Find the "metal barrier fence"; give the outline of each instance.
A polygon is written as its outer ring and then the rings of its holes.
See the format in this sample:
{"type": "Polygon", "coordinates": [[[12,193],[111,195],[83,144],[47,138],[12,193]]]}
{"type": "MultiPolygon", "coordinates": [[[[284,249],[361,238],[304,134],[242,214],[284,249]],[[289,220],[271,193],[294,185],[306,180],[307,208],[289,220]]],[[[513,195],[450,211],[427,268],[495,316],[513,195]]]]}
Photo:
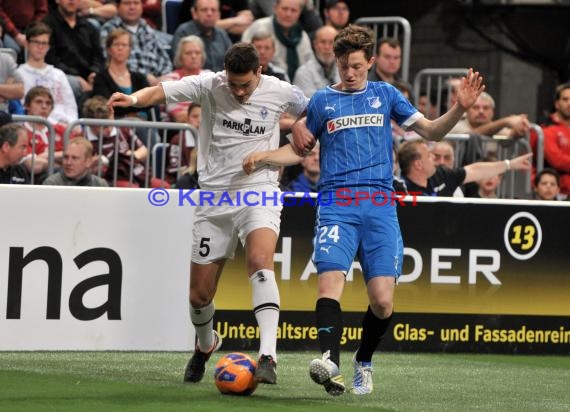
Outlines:
{"type": "MultiPolygon", "coordinates": [[[[48,164],[47,173],[49,174],[53,173],[55,166],[55,133],[54,126],[46,119],[39,116],[17,115],[12,115],[12,121],[19,123],[26,123],[32,130],[33,135],[35,136],[38,129],[36,128],[35,124],[43,124],[48,130],[48,164]]],[[[31,170],[30,174],[31,178],[31,184],[35,184],[35,173],[34,173],[36,162],[36,156],[34,155],[31,158],[31,170]]],[[[32,139],[32,154],[36,153],[36,139],[32,139]]]]}
{"type": "MultiPolygon", "coordinates": [[[[541,171],[544,167],[544,134],[542,129],[539,125],[535,124],[531,124],[531,131],[535,131],[537,139],[536,140],[536,145],[533,151],[536,157],[535,159],[536,169],[537,171],[541,171]]],[[[530,134],[528,137],[529,146],[531,145],[530,140],[530,134]]]]}
{"type": "Polygon", "coordinates": [[[355,24],[359,25],[372,27],[375,35],[375,52],[376,50],[376,43],[379,38],[395,38],[399,40],[402,46],[402,54],[401,75],[402,81],[409,82],[410,51],[411,47],[411,26],[408,20],[402,17],[394,16],[388,16],[386,17],[366,17],[360,18],[355,21],[355,24]]]}
{"type": "MultiPolygon", "coordinates": [[[[124,120],[92,119],[80,118],[70,123],[64,134],[64,143],[66,147],[72,131],[78,125],[84,128],[87,127],[100,127],[99,132],[93,134],[98,135],[98,153],[94,153],[99,157],[97,173],[101,178],[103,163],[103,144],[102,146],[104,128],[108,127],[140,129],[147,129],[146,139],[144,136],[136,136],[144,142],[152,141],[151,130],[163,130],[158,143],[167,147],[168,143],[167,130],[178,130],[180,134],[178,157],[178,165],[180,166],[181,162],[183,141],[183,133],[188,130],[197,139],[197,132],[195,128],[190,125],[184,123],[164,122],[151,122],[136,120],[124,120]]],[[[129,185],[133,185],[135,159],[134,154],[135,138],[130,141],[129,185]]],[[[148,187],[151,179],[152,170],[150,166],[152,147],[147,147],[148,152],[144,161],[145,165],[145,187],[148,187]]],[[[161,185],[165,184],[162,179],[164,179],[166,166],[166,149],[160,152],[161,160],[161,168],[159,177],[162,181],[161,185]]],[[[118,165],[119,157],[115,155],[113,158],[113,175],[112,186],[117,186],[118,165]]],[[[119,134],[114,135],[114,153],[119,153],[119,134]]],[[[176,179],[180,178],[180,168],[178,167],[176,179]]]]}
{"type": "MultiPolygon", "coordinates": [[[[109,126],[113,127],[142,128],[149,130],[146,137],[137,136],[144,141],[151,141],[150,130],[163,130],[159,143],[161,150],[155,150],[151,147],[147,147],[148,151],[145,161],[145,187],[149,185],[151,176],[163,180],[167,166],[165,149],[169,146],[167,131],[172,130],[177,130],[181,133],[179,141],[178,164],[180,166],[182,157],[183,137],[182,133],[189,131],[197,141],[197,130],[190,125],[183,123],[161,122],[151,122],[136,120],[85,119],[81,118],[69,124],[64,134],[64,146],[67,146],[72,130],[79,125],[84,128],[91,126],[100,127],[98,150],[99,159],[97,171],[98,176],[102,176],[102,149],[103,127],[109,126]],[[151,157],[153,162],[151,167],[151,157]]],[[[531,179],[532,171],[526,173],[514,172],[508,172],[499,190],[499,198],[530,198],[532,194],[531,179]],[[520,181],[523,175],[524,182],[520,181]]],[[[495,145],[498,159],[510,158],[520,154],[532,151],[530,136],[520,139],[506,139],[495,136],[494,138],[488,137],[487,141],[495,145]]],[[[33,128],[33,123],[39,123],[47,127],[49,134],[48,173],[53,173],[55,166],[55,131],[53,125],[47,120],[41,117],[35,116],[13,115],[14,122],[26,122],[33,128]]],[[[531,129],[537,134],[537,141],[535,151],[537,170],[542,170],[544,163],[544,137],[541,127],[536,124],[531,124],[531,129]]],[[[445,139],[454,142],[456,147],[455,162],[458,167],[463,147],[471,137],[469,134],[447,134],[445,139]]],[[[113,156],[113,186],[117,185],[118,156],[113,156]]],[[[133,177],[134,154],[131,149],[131,155],[129,171],[129,184],[133,183],[133,177]]],[[[114,140],[114,151],[118,152],[118,134],[114,140]]],[[[35,152],[35,140],[32,140],[32,151],[35,152]]],[[[176,179],[180,178],[180,168],[178,167],[176,179]]],[[[132,150],[134,147],[134,138],[130,143],[132,150]]],[[[35,161],[32,157],[32,169],[35,161]]],[[[34,179],[32,173],[32,185],[34,179]]]]}
{"type": "Polygon", "coordinates": [[[414,77],[413,88],[414,86],[414,98],[417,106],[420,101],[420,96],[424,95],[427,97],[425,113],[427,118],[433,106],[436,110],[433,117],[439,117],[442,113],[442,107],[450,108],[450,103],[453,87],[450,80],[459,78],[467,74],[468,69],[464,68],[426,68],[418,72],[414,77]],[[445,105],[443,104],[445,98],[445,105]]]}
{"type": "MultiPolygon", "coordinates": [[[[530,137],[518,139],[506,139],[500,136],[479,136],[483,139],[480,143],[484,146],[483,152],[496,152],[498,160],[508,159],[533,151],[529,142],[530,137]]],[[[506,172],[502,183],[499,187],[498,194],[498,198],[521,198],[526,199],[532,197],[532,188],[531,183],[532,169],[526,172],[510,171],[506,172]]],[[[449,134],[445,136],[444,140],[454,142],[455,150],[455,167],[460,167],[467,145],[474,135],[468,134],[449,134]]],[[[534,124],[531,126],[541,128],[534,124]]]]}

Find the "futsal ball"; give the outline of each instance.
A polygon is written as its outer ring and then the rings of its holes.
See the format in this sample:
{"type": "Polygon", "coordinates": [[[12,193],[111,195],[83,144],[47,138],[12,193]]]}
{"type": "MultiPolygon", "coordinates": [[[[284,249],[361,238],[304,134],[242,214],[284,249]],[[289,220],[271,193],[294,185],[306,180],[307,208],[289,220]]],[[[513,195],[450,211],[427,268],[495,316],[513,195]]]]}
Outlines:
{"type": "Polygon", "coordinates": [[[237,352],[230,353],[222,357],[216,364],[214,376],[216,386],[222,394],[243,395],[250,395],[255,391],[257,384],[254,378],[254,374],[257,366],[257,362],[249,356],[242,353],[237,352]]]}

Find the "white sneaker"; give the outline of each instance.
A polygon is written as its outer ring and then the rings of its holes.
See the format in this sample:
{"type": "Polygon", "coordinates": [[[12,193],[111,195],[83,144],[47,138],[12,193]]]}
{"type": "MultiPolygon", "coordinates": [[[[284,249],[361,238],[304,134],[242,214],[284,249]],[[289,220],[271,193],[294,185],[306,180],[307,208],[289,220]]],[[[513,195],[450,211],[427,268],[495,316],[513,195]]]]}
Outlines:
{"type": "Polygon", "coordinates": [[[311,379],[316,383],[324,386],[327,393],[333,396],[337,396],[343,394],[345,390],[344,380],[337,365],[331,361],[329,351],[328,351],[323,354],[322,359],[315,359],[311,361],[309,371],[311,379]]]}
{"type": "Polygon", "coordinates": [[[373,369],[371,363],[365,362],[367,363],[356,361],[356,352],[353,357],[354,374],[352,386],[351,393],[358,395],[364,395],[369,394],[373,392],[373,369]]]}

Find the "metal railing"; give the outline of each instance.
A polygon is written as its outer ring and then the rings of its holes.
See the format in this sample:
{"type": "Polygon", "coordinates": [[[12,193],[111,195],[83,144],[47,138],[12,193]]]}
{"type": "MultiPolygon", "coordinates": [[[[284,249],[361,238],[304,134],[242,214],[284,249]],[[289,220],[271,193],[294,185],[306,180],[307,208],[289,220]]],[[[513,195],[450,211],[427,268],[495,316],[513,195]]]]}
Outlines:
{"type": "MultiPolygon", "coordinates": [[[[48,130],[48,164],[47,173],[49,174],[53,173],[55,166],[55,137],[56,135],[54,127],[48,120],[40,116],[18,115],[12,115],[12,121],[19,123],[26,123],[31,127],[33,135],[35,137],[37,128],[36,128],[35,124],[43,124],[48,130]]],[[[31,184],[35,184],[35,175],[34,171],[36,160],[36,156],[31,156],[31,168],[30,172],[31,180],[31,184]]],[[[32,139],[32,154],[35,154],[36,150],[36,137],[32,139]]]]}
{"type": "Polygon", "coordinates": [[[442,113],[443,102],[445,98],[445,107],[449,109],[453,87],[450,80],[459,78],[467,74],[468,69],[464,68],[427,68],[419,71],[414,77],[413,88],[414,86],[414,101],[419,104],[421,95],[425,94],[427,98],[425,113],[427,117],[434,105],[436,109],[435,117],[439,117],[442,113]]]}
{"type": "Polygon", "coordinates": [[[386,17],[366,17],[360,18],[355,21],[355,24],[365,26],[371,27],[375,35],[375,52],[377,48],[376,43],[379,38],[394,38],[399,40],[402,46],[402,54],[401,75],[402,81],[409,82],[410,51],[411,49],[411,26],[408,20],[402,17],[394,16],[388,16],[386,17]]]}
{"type": "MultiPolygon", "coordinates": [[[[146,139],[136,136],[140,139],[147,142],[151,140],[150,130],[162,130],[162,134],[159,142],[166,145],[168,140],[167,131],[172,130],[178,130],[182,134],[186,129],[195,134],[196,129],[185,123],[163,122],[152,122],[137,120],[126,120],[92,119],[80,118],[70,123],[64,134],[64,143],[66,147],[73,129],[79,125],[83,127],[100,127],[98,135],[98,153],[94,153],[99,157],[97,172],[100,178],[102,174],[102,161],[103,149],[102,144],[104,127],[148,129],[146,139]]],[[[145,167],[145,186],[148,187],[151,178],[152,170],[150,166],[152,147],[147,147],[148,153],[144,161],[145,167]]],[[[131,153],[130,157],[129,178],[129,184],[132,184],[134,179],[133,168],[135,161],[134,155],[135,143],[134,137],[129,143],[131,153]]],[[[113,177],[112,186],[117,186],[118,164],[119,156],[113,156],[113,177]]],[[[166,151],[162,151],[162,169],[159,176],[165,176],[164,170],[166,166],[166,151]]],[[[182,135],[179,141],[178,165],[180,166],[181,160],[183,137],[182,135]]],[[[117,132],[114,141],[114,153],[119,153],[119,136],[117,132]]],[[[177,180],[180,176],[180,167],[177,172],[177,180]]],[[[133,137],[137,135],[133,133],[133,137]]]]}
{"type": "MultiPolygon", "coordinates": [[[[529,170],[523,173],[518,171],[510,171],[506,172],[503,182],[499,187],[498,192],[499,198],[508,198],[512,199],[518,197],[531,198],[532,192],[531,180],[532,170],[529,170]],[[517,188],[522,188],[522,193],[517,192],[517,188]]],[[[506,139],[501,136],[496,136],[490,137],[486,136],[482,136],[486,141],[486,143],[495,146],[498,160],[509,159],[532,151],[528,138],[514,139],[506,139]]],[[[467,166],[467,164],[461,165],[462,154],[463,146],[467,144],[469,140],[473,138],[472,134],[449,134],[445,136],[444,140],[455,142],[455,167],[467,166]]],[[[538,127],[537,125],[532,125],[538,127]]]]}
{"type": "MultiPolygon", "coordinates": [[[[537,172],[544,169],[544,133],[542,129],[539,125],[532,123],[531,126],[531,131],[535,131],[537,139],[535,148],[534,148],[536,167],[537,172]]],[[[530,140],[530,132],[528,136],[528,142],[529,146],[531,145],[530,140]]]]}

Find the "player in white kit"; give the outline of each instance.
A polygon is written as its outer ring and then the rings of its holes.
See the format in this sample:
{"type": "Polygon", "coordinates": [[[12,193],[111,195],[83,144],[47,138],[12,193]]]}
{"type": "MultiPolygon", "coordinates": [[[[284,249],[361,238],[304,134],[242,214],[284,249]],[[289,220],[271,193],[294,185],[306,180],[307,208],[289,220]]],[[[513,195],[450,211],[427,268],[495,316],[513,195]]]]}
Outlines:
{"type": "Polygon", "coordinates": [[[271,199],[278,191],[278,169],[271,167],[262,168],[248,176],[242,169],[242,161],[249,153],[276,149],[279,144],[279,117],[285,112],[295,117],[302,115],[308,102],[299,88],[273,77],[262,75],[257,52],[251,44],[237,43],[225,52],[225,71],[191,76],[140,90],[131,95],[114,93],[108,103],[111,107],[150,106],[165,102],[170,103],[189,101],[201,104],[203,112],[198,141],[198,169],[200,189],[216,194],[212,204],[198,204],[195,213],[190,283],[190,317],[198,336],[195,351],[186,368],[184,380],[188,382],[199,382],[204,375],[205,365],[211,354],[221,346],[221,338],[213,328],[214,304],[213,299],[226,259],[232,258],[239,237],[245,248],[247,269],[252,287],[253,308],[260,331],[259,361],[255,376],[258,382],[274,384],[276,380],[276,342],[280,302],[279,293],[275,279],[273,258],[279,233],[281,205],[271,199]],[[238,201],[246,191],[260,194],[249,202],[238,201]]]}

